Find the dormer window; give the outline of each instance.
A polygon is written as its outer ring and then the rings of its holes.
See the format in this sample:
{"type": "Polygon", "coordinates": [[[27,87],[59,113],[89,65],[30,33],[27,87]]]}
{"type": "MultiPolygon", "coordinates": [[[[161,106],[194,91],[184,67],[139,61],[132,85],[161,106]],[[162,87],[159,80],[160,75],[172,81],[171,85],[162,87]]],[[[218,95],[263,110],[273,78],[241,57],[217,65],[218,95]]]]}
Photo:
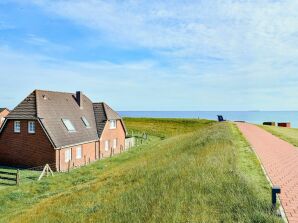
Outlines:
{"type": "Polygon", "coordinates": [[[63,124],[64,124],[68,131],[69,132],[76,132],[76,130],[74,126],[70,120],[68,119],[62,119],[63,124]]]}
{"type": "Polygon", "coordinates": [[[81,117],[82,120],[86,128],[90,128],[90,125],[88,121],[84,115],[83,117],[81,117]]]}
{"type": "Polygon", "coordinates": [[[116,127],[117,124],[117,121],[115,120],[110,120],[110,129],[116,129],[117,125],[116,127]]]}

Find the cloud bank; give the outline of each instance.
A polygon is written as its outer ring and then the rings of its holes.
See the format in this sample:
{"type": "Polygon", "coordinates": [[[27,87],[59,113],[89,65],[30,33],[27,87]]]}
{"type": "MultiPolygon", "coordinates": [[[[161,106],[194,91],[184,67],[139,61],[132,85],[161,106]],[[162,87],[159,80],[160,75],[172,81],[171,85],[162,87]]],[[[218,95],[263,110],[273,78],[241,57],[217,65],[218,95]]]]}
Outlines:
{"type": "Polygon", "coordinates": [[[81,42],[61,41],[56,43],[45,34],[41,37],[33,33],[27,33],[27,43],[37,51],[17,51],[9,42],[0,56],[5,59],[9,55],[14,55],[0,68],[9,73],[16,72],[28,75],[24,70],[30,70],[32,80],[38,76],[42,87],[54,88],[56,80],[71,80],[72,86],[56,85],[57,89],[65,88],[72,90],[81,86],[89,90],[92,95],[99,95],[113,102],[119,109],[152,110],[233,110],[264,109],[271,110],[298,109],[296,86],[298,81],[297,70],[298,48],[298,1],[283,1],[270,0],[252,1],[219,0],[209,1],[173,1],[169,2],[151,1],[118,1],[78,0],[74,1],[58,0],[28,0],[24,1],[6,1],[21,7],[34,7],[50,20],[67,21],[86,35],[81,42]],[[25,60],[17,60],[29,68],[16,71],[9,67],[14,57],[21,57],[25,60]],[[127,58],[130,51],[137,51],[139,57],[118,62],[122,58],[127,58]],[[101,57],[103,48],[115,52],[110,58],[101,57]],[[87,56],[83,58],[73,58],[69,54],[83,54],[87,56]],[[64,55],[61,59],[55,58],[54,53],[64,55]],[[37,73],[42,73],[44,77],[39,77],[37,73]],[[38,59],[32,59],[36,54],[38,59]]]}

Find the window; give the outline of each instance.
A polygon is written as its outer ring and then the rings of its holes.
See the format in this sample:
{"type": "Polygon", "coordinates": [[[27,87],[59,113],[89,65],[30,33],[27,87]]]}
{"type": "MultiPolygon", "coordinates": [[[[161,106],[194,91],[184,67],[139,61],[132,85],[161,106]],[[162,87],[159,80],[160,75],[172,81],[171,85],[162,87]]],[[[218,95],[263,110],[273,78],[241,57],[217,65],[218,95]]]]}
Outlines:
{"type": "Polygon", "coordinates": [[[116,120],[110,120],[110,129],[115,129],[116,127],[116,122],[117,124],[116,120]]]}
{"type": "Polygon", "coordinates": [[[90,125],[87,119],[85,118],[87,117],[82,116],[84,117],[81,117],[82,120],[86,128],[90,128],[90,125]]]}
{"type": "Polygon", "coordinates": [[[105,142],[105,151],[109,151],[109,141],[107,139],[105,142]]]}
{"type": "Polygon", "coordinates": [[[68,162],[72,159],[71,154],[71,149],[67,149],[66,151],[65,149],[65,162],[68,162]]]}
{"type": "Polygon", "coordinates": [[[72,123],[69,119],[62,119],[62,121],[65,126],[69,132],[75,132],[76,130],[72,123]]]}
{"type": "Polygon", "coordinates": [[[20,133],[21,131],[21,126],[20,121],[14,121],[14,132],[16,133],[20,133]]]}
{"type": "Polygon", "coordinates": [[[35,122],[33,121],[29,121],[28,124],[28,133],[35,133],[35,122]]]}
{"type": "Polygon", "coordinates": [[[117,147],[117,139],[113,139],[113,149],[116,149],[117,147]]]}
{"type": "Polygon", "coordinates": [[[82,147],[80,146],[79,145],[76,149],[76,159],[81,159],[82,157],[82,147]]]}

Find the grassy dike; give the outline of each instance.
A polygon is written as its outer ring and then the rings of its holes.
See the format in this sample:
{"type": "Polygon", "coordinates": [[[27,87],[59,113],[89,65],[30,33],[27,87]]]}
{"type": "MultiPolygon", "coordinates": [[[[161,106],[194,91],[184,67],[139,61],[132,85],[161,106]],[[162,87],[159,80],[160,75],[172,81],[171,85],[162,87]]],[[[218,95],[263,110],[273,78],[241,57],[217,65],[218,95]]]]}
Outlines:
{"type": "Polygon", "coordinates": [[[149,141],[145,144],[121,155],[94,163],[92,165],[75,170],[68,174],[58,174],[52,178],[44,179],[40,182],[22,184],[19,188],[11,187],[0,191],[0,222],[7,222],[282,222],[270,212],[270,189],[267,181],[254,154],[250,149],[237,128],[232,123],[216,123],[208,121],[173,119],[126,119],[128,129],[150,134],[149,141]]]}
{"type": "Polygon", "coordinates": [[[258,126],[264,129],[274,135],[290,143],[295,146],[298,146],[298,128],[289,128],[273,126],[268,126],[260,125],[258,126]]]}

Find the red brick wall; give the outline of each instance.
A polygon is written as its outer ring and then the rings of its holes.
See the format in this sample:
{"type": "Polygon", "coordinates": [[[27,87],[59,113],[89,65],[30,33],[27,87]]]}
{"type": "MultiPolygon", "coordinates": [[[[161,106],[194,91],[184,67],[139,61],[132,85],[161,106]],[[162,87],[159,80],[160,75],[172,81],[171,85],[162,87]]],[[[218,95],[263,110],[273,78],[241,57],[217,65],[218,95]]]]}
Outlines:
{"type": "Polygon", "coordinates": [[[68,165],[70,165],[70,168],[77,167],[83,165],[85,165],[85,161],[87,163],[95,161],[97,159],[96,152],[96,144],[98,144],[98,142],[90,142],[92,143],[88,143],[75,146],[61,149],[60,150],[56,150],[57,170],[64,171],[68,170],[68,165]],[[70,162],[66,162],[65,159],[66,150],[67,150],[70,149],[71,151],[71,158],[70,162]],[[77,160],[77,149],[80,145],[81,147],[81,158],[77,160]]]}
{"type": "Polygon", "coordinates": [[[100,141],[100,151],[101,157],[109,157],[111,153],[111,148],[113,145],[113,139],[117,139],[117,146],[114,150],[114,154],[116,154],[120,153],[120,147],[122,146],[124,150],[125,144],[125,132],[120,120],[117,120],[117,128],[115,129],[110,129],[110,125],[109,121],[107,122],[102,134],[100,141]],[[109,140],[109,150],[107,151],[105,151],[105,141],[108,140],[109,140]]]}
{"type": "Polygon", "coordinates": [[[9,114],[9,111],[7,110],[5,110],[1,112],[0,115],[0,128],[2,124],[3,123],[2,120],[4,118],[9,114]]]}
{"type": "Polygon", "coordinates": [[[49,140],[43,130],[38,121],[35,121],[35,127],[36,129],[34,134],[28,134],[28,120],[21,120],[21,133],[14,133],[14,120],[8,120],[0,136],[0,163],[10,165],[33,167],[39,166],[47,164],[55,164],[55,151],[49,140]]]}
{"type": "Polygon", "coordinates": [[[107,122],[102,134],[100,142],[93,142],[85,144],[75,146],[61,149],[60,150],[56,150],[57,170],[63,171],[67,171],[69,166],[71,168],[80,166],[85,164],[85,159],[87,164],[89,163],[89,158],[91,163],[92,162],[100,158],[105,157],[109,157],[111,153],[111,150],[113,139],[117,139],[117,146],[114,150],[114,154],[120,153],[120,149],[121,145],[124,149],[125,141],[125,132],[123,127],[120,121],[117,121],[117,129],[110,129],[109,122],[107,122]],[[71,149],[71,161],[66,163],[65,158],[66,150],[71,149]],[[82,155],[80,159],[76,158],[77,147],[81,146],[82,155]],[[109,146],[109,150],[105,152],[105,143],[106,139],[110,141],[109,146]]]}
{"type": "Polygon", "coordinates": [[[113,150],[114,154],[120,153],[120,147],[125,145],[125,131],[120,121],[117,121],[117,129],[111,129],[108,121],[105,127],[100,142],[92,142],[81,145],[81,159],[76,159],[76,150],[78,146],[54,150],[54,149],[39,123],[36,120],[36,130],[35,134],[28,134],[28,120],[21,120],[21,133],[14,133],[14,124],[13,120],[8,120],[0,136],[0,163],[10,165],[15,165],[31,167],[44,165],[47,163],[52,164],[56,164],[56,170],[61,171],[67,171],[69,163],[65,161],[65,153],[67,149],[71,149],[72,154],[70,164],[71,168],[83,165],[87,163],[94,161],[102,157],[109,157],[111,153],[111,148],[113,145],[113,139],[117,139],[117,147],[113,150]],[[109,139],[109,150],[105,152],[105,141],[109,139]]]}

